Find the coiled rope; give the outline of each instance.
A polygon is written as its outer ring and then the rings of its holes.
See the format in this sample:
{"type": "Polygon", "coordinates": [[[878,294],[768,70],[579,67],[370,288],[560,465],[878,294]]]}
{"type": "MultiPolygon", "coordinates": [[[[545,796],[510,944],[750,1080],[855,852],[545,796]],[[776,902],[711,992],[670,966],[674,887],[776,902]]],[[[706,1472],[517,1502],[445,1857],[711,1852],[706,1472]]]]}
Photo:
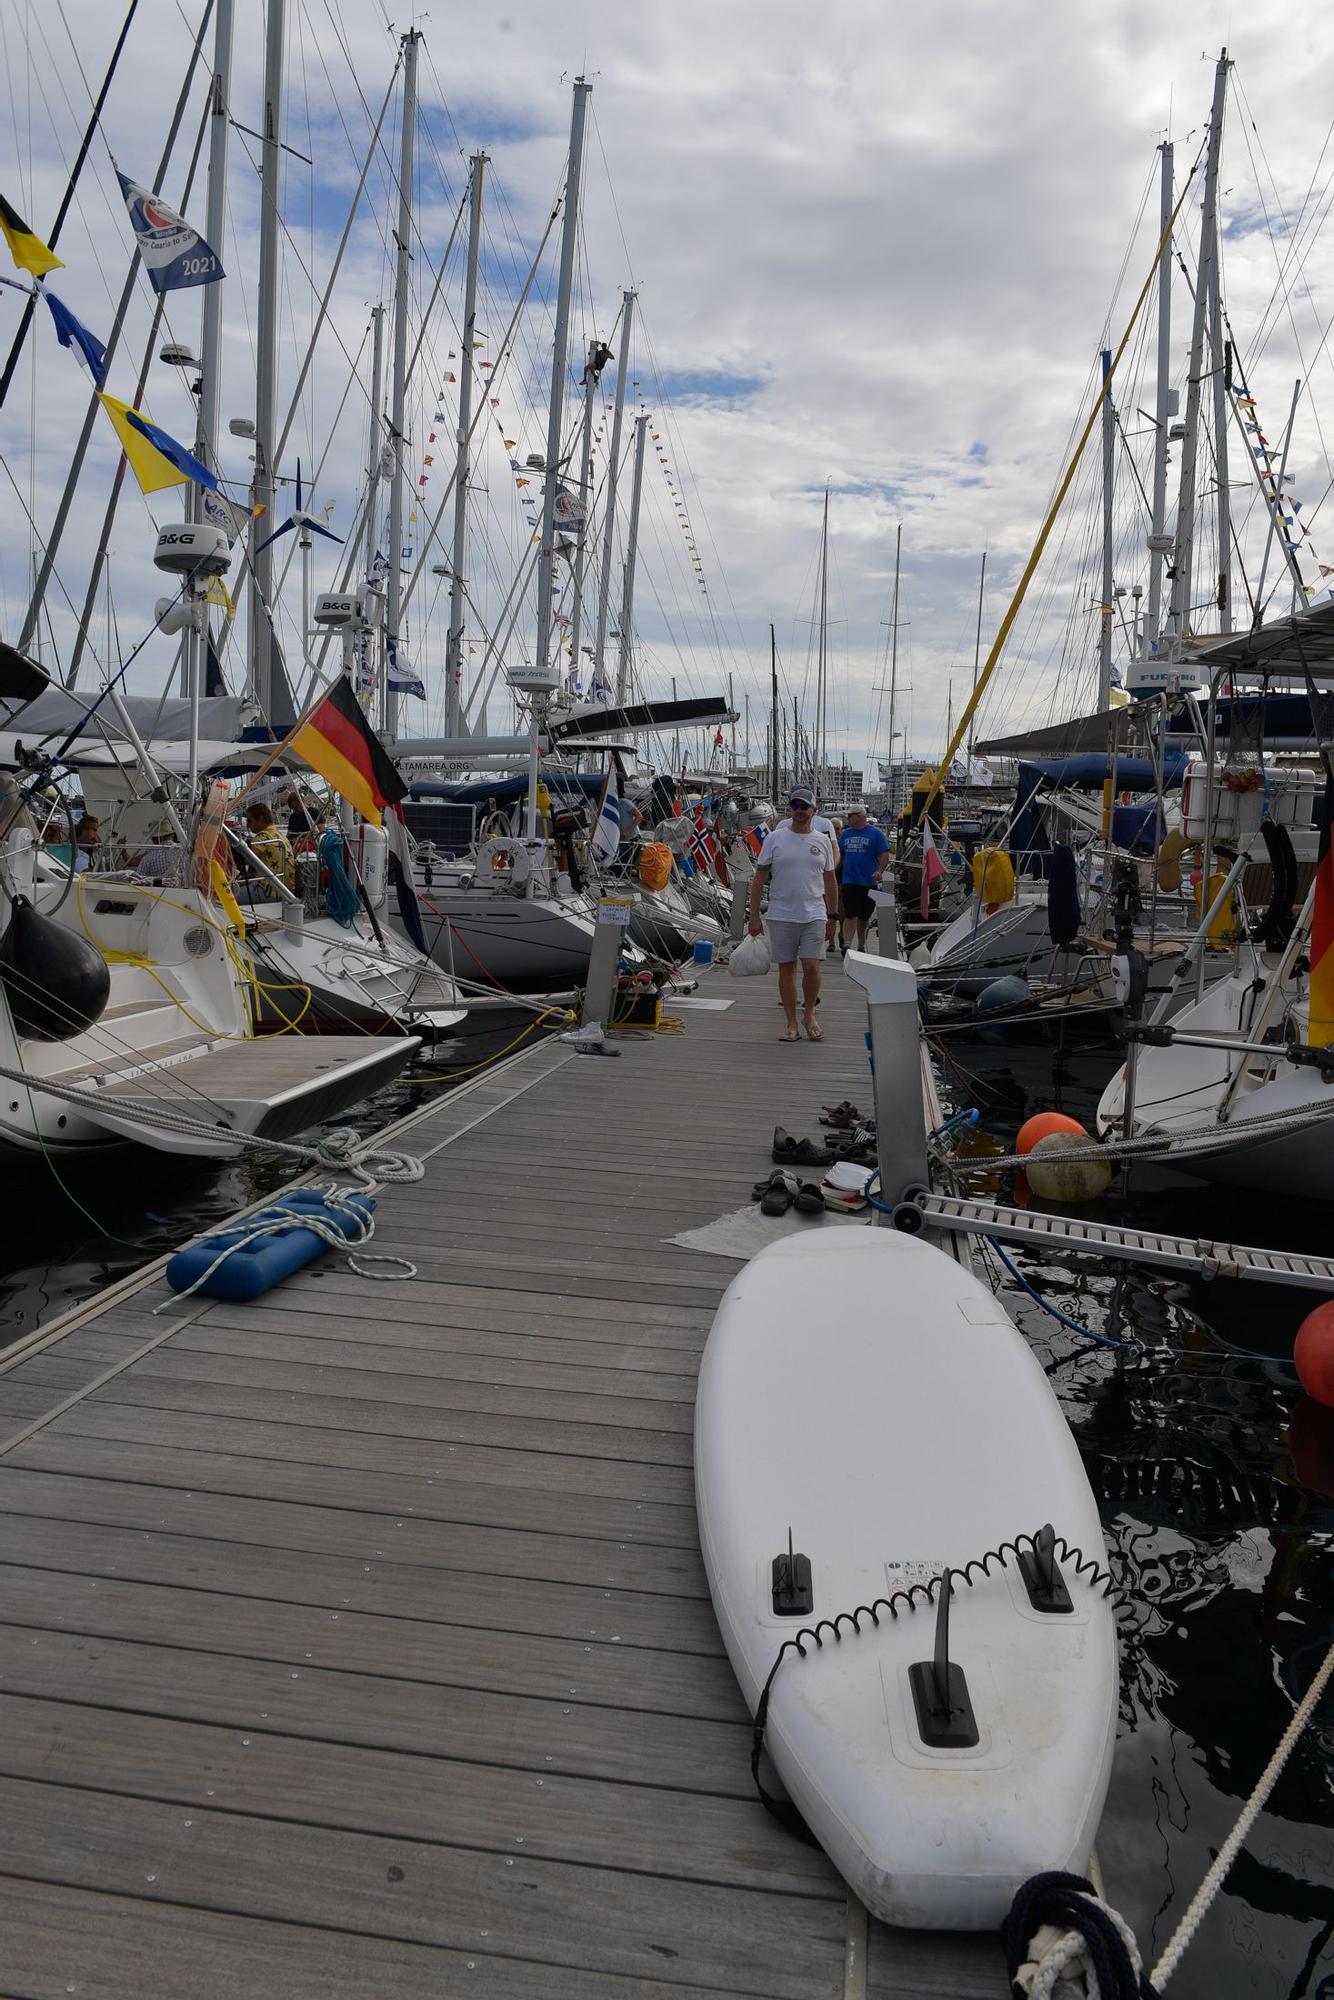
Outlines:
{"type": "Polygon", "coordinates": [[[309,1192],[319,1195],[327,1208],[346,1220],[341,1227],[310,1211],[279,1202],[255,1215],[244,1235],[225,1245],[194,1281],[152,1309],[154,1315],[200,1291],[229,1258],[265,1238],[298,1228],[310,1231],[331,1248],[347,1251],[346,1263],[357,1276],[388,1281],[416,1276],[417,1266],[408,1259],[388,1253],[369,1253],[365,1249],[375,1234],[375,1217],[366,1211],[364,1192],[360,1202],[353,1197],[359,1192],[333,1183],[311,1185],[309,1192]],[[397,1267],[385,1270],[368,1268],[371,1264],[397,1267]]]}

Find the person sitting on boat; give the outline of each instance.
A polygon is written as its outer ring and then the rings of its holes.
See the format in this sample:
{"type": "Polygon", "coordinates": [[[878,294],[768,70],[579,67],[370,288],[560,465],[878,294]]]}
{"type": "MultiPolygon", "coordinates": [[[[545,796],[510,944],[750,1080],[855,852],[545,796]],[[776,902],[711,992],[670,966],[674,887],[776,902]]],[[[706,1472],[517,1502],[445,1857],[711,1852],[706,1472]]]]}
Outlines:
{"type": "Polygon", "coordinates": [[[290,890],[294,887],[294,859],[291,845],[286,835],[277,827],[270,806],[260,801],[251,801],[245,806],[244,817],[247,842],[254,856],[290,890]]]}
{"type": "Polygon", "coordinates": [[[101,841],[101,832],[99,822],[95,816],[85,812],[76,822],[74,864],[77,872],[85,872],[93,866],[94,858],[101,841]]]}
{"type": "Polygon", "coordinates": [[[150,844],[131,864],[134,874],[143,880],[178,885],[184,880],[184,869],[188,858],[187,851],[178,838],[176,829],[170,819],[162,818],[150,827],[150,844]]]}
{"type": "Polygon", "coordinates": [[[841,880],[842,944],[844,953],[854,945],[864,951],[868,924],[875,908],[871,893],[880,883],[888,862],[890,850],[888,839],[880,827],[871,822],[865,805],[859,802],[850,806],[848,813],[849,824],[841,839],[843,862],[841,880]]]}
{"type": "Polygon", "coordinates": [[[798,787],[789,795],[789,819],[770,833],[755,864],[749,895],[749,934],[762,935],[760,904],[763,888],[769,887],[769,936],[779,971],[779,992],[788,1027],[781,1040],[795,1043],[799,1038],[797,1021],[797,963],[801,963],[802,1007],[807,1038],[815,1042],[824,1039],[816,1018],[821,983],[825,923],[838,909],[833,838],[814,828],[814,796],[808,788],[798,787]]]}

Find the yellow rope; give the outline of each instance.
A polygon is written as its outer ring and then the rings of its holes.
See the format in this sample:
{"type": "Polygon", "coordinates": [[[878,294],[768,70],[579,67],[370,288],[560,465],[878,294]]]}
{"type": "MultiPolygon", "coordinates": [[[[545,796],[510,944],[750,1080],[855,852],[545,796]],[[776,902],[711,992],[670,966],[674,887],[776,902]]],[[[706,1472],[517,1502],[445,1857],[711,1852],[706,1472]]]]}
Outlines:
{"type": "Polygon", "coordinates": [[[455,1080],[492,1065],[514,1050],[540,1027],[550,1020],[570,1022],[575,1017],[565,1009],[550,1009],[536,1017],[504,1048],[490,1054],[478,1062],[457,1070],[433,1072],[429,1075],[413,1074],[403,1080],[413,1083],[436,1083],[455,1080]]]}

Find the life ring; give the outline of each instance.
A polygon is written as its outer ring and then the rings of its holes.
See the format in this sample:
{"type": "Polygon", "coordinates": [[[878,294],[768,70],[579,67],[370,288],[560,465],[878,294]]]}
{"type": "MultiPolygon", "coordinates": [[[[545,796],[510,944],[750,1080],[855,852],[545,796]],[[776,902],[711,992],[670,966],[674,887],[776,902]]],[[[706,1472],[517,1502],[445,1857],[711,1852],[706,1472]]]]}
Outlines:
{"type": "Polygon", "coordinates": [[[532,872],[532,859],[523,842],[511,836],[487,839],[478,846],[474,882],[479,885],[502,881],[516,888],[525,885],[532,872]]]}

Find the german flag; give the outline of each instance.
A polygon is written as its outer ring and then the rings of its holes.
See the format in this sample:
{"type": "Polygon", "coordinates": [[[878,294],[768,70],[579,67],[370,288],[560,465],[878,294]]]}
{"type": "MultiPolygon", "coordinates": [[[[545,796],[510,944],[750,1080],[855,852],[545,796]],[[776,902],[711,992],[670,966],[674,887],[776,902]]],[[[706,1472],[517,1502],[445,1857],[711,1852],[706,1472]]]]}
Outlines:
{"type": "Polygon", "coordinates": [[[0,231],[5,235],[15,266],[39,279],[55,268],[64,268],[63,262],[28,226],[4,197],[0,195],[0,231]]]}
{"type": "Polygon", "coordinates": [[[1334,854],[1331,844],[1334,816],[1334,780],[1327,778],[1324,800],[1324,813],[1319,844],[1310,937],[1309,1011],[1308,1040],[1312,1047],[1325,1047],[1334,1042],[1334,854]]]}
{"type": "Polygon", "coordinates": [[[382,807],[391,806],[407,796],[409,789],[373,731],[346,677],[341,675],[334,687],[292,737],[291,747],[367,820],[379,827],[382,807]]]}

